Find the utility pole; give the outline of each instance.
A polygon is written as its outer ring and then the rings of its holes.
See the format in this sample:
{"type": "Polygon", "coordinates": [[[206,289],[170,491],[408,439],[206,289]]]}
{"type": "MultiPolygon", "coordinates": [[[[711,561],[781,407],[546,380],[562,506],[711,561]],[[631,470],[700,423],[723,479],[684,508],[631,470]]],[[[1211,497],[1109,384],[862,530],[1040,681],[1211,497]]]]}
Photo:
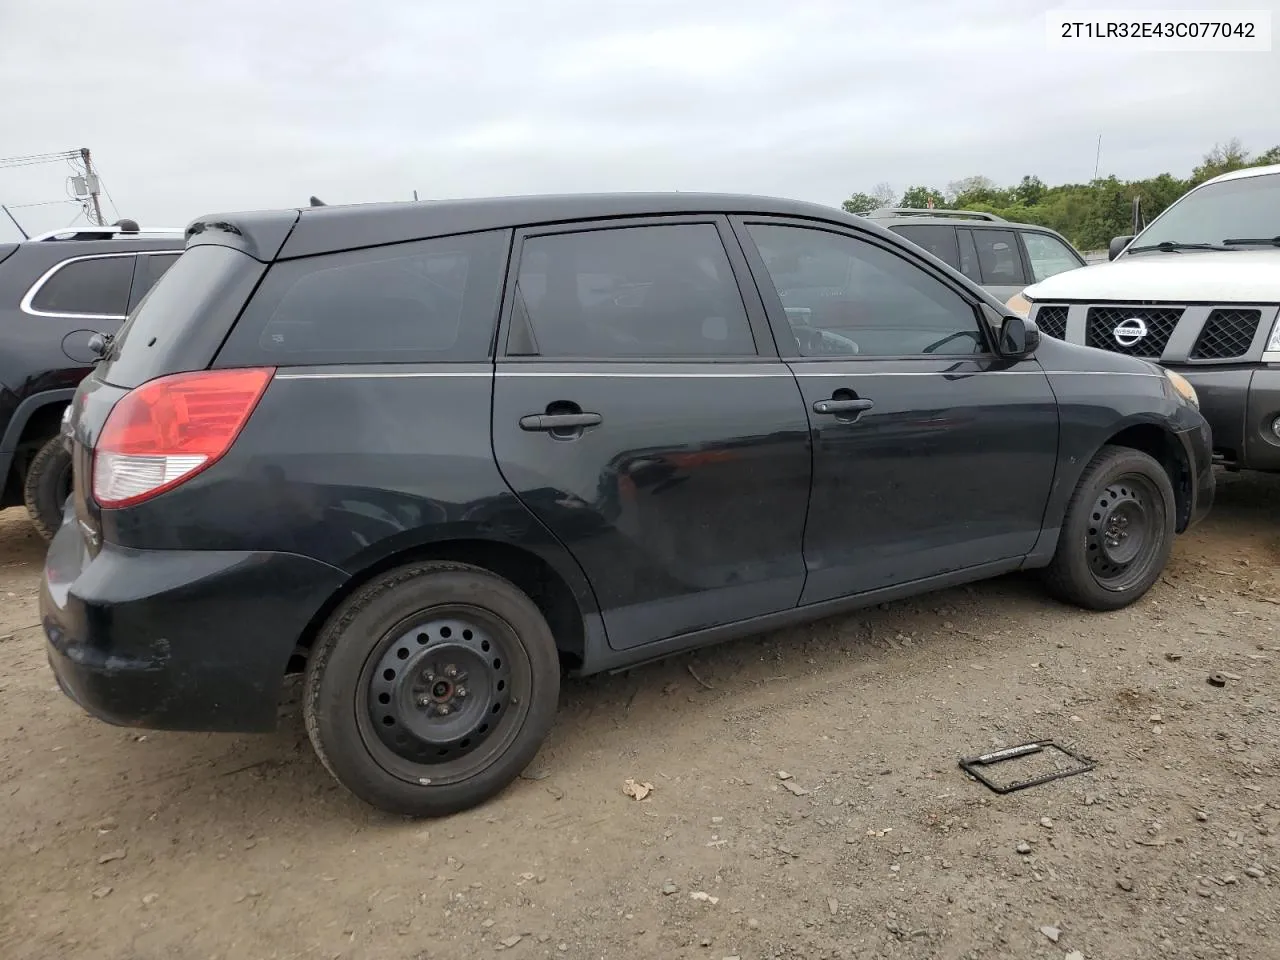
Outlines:
{"type": "Polygon", "coordinates": [[[94,174],[91,164],[90,149],[81,147],[80,155],[85,167],[86,188],[91,199],[94,215],[95,225],[100,226],[104,225],[99,199],[99,186],[98,177],[94,174]]]}

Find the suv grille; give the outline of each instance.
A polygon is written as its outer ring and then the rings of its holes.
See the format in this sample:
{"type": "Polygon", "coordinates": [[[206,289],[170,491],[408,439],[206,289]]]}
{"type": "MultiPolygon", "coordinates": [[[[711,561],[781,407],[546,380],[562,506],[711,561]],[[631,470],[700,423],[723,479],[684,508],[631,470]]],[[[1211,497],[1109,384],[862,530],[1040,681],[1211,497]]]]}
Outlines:
{"type": "Polygon", "coordinates": [[[1060,339],[1065,339],[1068,311],[1068,307],[1064,305],[1041,306],[1036,314],[1035,319],[1037,325],[1044,334],[1060,339]]]}
{"type": "Polygon", "coordinates": [[[1119,307],[1091,307],[1088,312],[1086,342],[1088,346],[1137,357],[1159,360],[1183,313],[1183,309],[1162,309],[1119,307]],[[1133,341],[1123,343],[1116,337],[1116,328],[1130,319],[1141,320],[1142,327],[1136,324],[1129,325],[1135,334],[1145,328],[1145,335],[1135,337],[1131,334],[1123,339],[1133,341]]]}
{"type": "Polygon", "coordinates": [[[1210,314],[1189,355],[1191,359],[1222,360],[1242,357],[1247,353],[1251,345],[1261,318],[1261,310],[1215,309],[1210,314]]]}

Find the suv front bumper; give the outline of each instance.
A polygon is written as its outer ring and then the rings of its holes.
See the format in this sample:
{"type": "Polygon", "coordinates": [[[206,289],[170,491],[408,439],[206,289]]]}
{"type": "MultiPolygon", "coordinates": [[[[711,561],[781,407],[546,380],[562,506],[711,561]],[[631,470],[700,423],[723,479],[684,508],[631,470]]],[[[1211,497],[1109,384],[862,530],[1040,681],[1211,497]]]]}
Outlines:
{"type": "Polygon", "coordinates": [[[1214,456],[1231,467],[1280,473],[1280,436],[1273,427],[1280,415],[1280,366],[1256,365],[1228,367],[1170,366],[1193,384],[1199,397],[1201,412],[1212,428],[1214,456]]]}
{"type": "Polygon", "coordinates": [[[140,551],[107,544],[90,559],[77,521],[70,515],[50,544],[40,596],[40,611],[49,662],[63,691],[91,715],[113,724],[161,729],[212,731],[267,731],[275,726],[281,687],[288,662],[313,615],[347,578],[343,571],[299,555],[267,552],[186,551],[140,551]]]}

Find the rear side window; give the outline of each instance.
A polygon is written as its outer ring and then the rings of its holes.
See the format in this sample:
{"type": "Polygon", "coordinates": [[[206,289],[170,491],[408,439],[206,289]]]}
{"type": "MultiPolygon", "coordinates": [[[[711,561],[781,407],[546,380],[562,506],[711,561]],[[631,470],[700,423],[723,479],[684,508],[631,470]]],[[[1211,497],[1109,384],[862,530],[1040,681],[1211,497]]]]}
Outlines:
{"type": "Polygon", "coordinates": [[[127,312],[134,267],[134,255],[95,257],[66,261],[28,296],[28,302],[24,304],[31,312],[52,314],[110,318],[123,318],[127,312]]]}
{"type": "Polygon", "coordinates": [[[523,243],[515,304],[517,319],[526,322],[532,334],[532,351],[543,357],[610,359],[632,357],[659,359],[755,356],[756,346],[738,287],[717,228],[712,224],[687,223],[610,229],[530,237],[523,243]]]}
{"type": "Polygon", "coordinates": [[[1027,283],[1016,236],[1012,231],[976,229],[972,231],[983,283],[995,285],[1015,285],[1027,283]]]}
{"type": "Polygon", "coordinates": [[[955,227],[946,225],[904,225],[890,229],[926,250],[955,269],[959,269],[960,259],[955,227]]]}
{"type": "Polygon", "coordinates": [[[281,365],[461,361],[480,361],[489,355],[509,240],[508,231],[491,231],[304,258],[273,264],[219,357],[219,365],[237,362],[281,365]]]}

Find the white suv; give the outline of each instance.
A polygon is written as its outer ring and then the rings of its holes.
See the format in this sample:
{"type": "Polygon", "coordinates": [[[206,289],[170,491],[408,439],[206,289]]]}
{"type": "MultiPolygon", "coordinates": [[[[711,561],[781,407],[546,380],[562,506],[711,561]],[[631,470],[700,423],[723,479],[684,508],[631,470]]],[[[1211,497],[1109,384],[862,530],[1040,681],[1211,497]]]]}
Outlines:
{"type": "Polygon", "coordinates": [[[1219,176],[1187,192],[1136,237],[1116,237],[1111,244],[1109,263],[1056,275],[1030,286],[1009,301],[1010,308],[1032,317],[1043,333],[1065,340],[1156,361],[1184,375],[1196,388],[1203,414],[1212,426],[1215,459],[1228,466],[1280,473],[1280,164],[1241,170],[1219,176]]]}

